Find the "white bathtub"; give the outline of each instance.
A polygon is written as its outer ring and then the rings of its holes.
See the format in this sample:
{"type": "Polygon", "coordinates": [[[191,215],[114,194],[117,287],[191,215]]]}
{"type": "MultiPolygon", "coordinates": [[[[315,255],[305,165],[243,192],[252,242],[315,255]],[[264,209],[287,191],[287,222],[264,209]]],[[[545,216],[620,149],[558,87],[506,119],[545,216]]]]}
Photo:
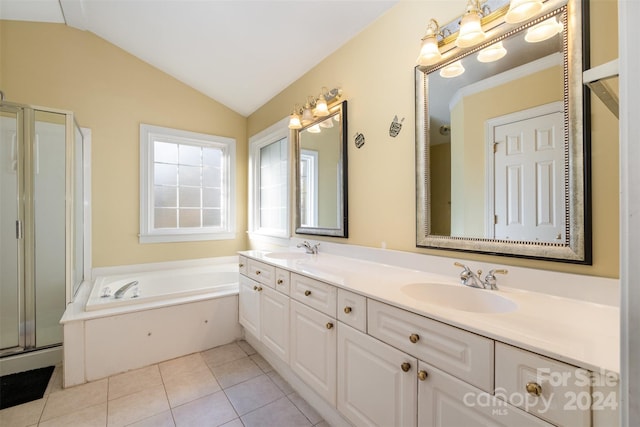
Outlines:
{"type": "Polygon", "coordinates": [[[232,342],[242,337],[242,329],[238,322],[238,257],[220,257],[204,259],[95,269],[95,281],[83,283],[72,303],[68,305],[61,321],[64,331],[63,381],[65,387],[77,385],[232,342]],[[113,297],[119,287],[132,281],[138,281],[139,297],[133,298],[133,289],[129,289],[120,300],[113,297]],[[111,297],[100,297],[105,287],[111,288],[111,297]]]}
{"type": "Polygon", "coordinates": [[[85,307],[85,311],[103,310],[133,304],[144,304],[149,302],[174,299],[193,295],[210,294],[218,294],[223,295],[238,291],[238,263],[233,263],[155,271],[104,276],[97,277],[95,281],[85,307]],[[124,286],[133,282],[138,282],[126,291],[120,299],[115,297],[116,292],[124,286]]]}

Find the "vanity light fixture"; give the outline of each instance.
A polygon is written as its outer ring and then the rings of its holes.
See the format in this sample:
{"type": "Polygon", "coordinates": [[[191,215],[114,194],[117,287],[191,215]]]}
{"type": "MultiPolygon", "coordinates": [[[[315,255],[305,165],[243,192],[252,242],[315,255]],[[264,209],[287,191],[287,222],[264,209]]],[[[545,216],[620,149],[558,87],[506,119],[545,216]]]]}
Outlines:
{"type": "Polygon", "coordinates": [[[519,23],[528,20],[537,14],[541,9],[543,5],[543,0],[510,0],[509,8],[505,16],[505,22],[512,24],[519,23]]]}
{"type": "Polygon", "coordinates": [[[485,15],[480,7],[479,0],[469,0],[467,4],[466,10],[460,22],[460,30],[455,42],[456,46],[463,48],[471,47],[483,41],[486,37],[486,35],[482,28],[481,18],[485,15]]]}
{"type": "Polygon", "coordinates": [[[540,23],[535,25],[528,29],[525,35],[525,39],[527,42],[534,43],[540,42],[548,39],[554,36],[562,31],[564,27],[562,23],[557,21],[556,17],[552,17],[540,23]]]}
{"type": "Polygon", "coordinates": [[[460,60],[458,60],[445,67],[440,70],[440,76],[447,78],[451,78],[456,77],[464,73],[465,70],[460,60]]]}
{"type": "Polygon", "coordinates": [[[292,113],[289,117],[288,129],[300,129],[320,117],[324,117],[330,114],[329,108],[338,102],[342,95],[342,90],[338,88],[327,90],[326,87],[323,87],[317,99],[309,95],[304,105],[301,109],[298,104],[296,104],[292,113]]]}
{"type": "Polygon", "coordinates": [[[439,49],[438,42],[438,35],[441,35],[439,24],[435,19],[431,19],[427,27],[427,31],[421,42],[421,46],[419,55],[416,61],[418,65],[423,66],[432,65],[442,60],[442,56],[439,49]]]}
{"type": "Polygon", "coordinates": [[[321,132],[321,128],[320,128],[319,124],[314,124],[314,125],[309,127],[307,130],[310,133],[319,133],[321,132]]]}
{"type": "Polygon", "coordinates": [[[477,58],[479,62],[486,63],[497,61],[506,55],[507,51],[504,47],[501,40],[481,50],[478,54],[477,58]]]}

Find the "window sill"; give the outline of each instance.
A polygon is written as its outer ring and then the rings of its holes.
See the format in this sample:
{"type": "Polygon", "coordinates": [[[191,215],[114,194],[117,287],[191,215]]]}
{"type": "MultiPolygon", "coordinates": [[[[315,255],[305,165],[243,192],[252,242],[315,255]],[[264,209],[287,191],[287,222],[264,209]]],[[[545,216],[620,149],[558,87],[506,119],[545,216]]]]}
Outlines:
{"type": "Polygon", "coordinates": [[[150,243],[166,243],[183,242],[202,241],[225,240],[232,240],[236,238],[236,234],[232,232],[228,233],[223,233],[187,234],[153,234],[139,235],[139,243],[143,244],[150,243]]]}

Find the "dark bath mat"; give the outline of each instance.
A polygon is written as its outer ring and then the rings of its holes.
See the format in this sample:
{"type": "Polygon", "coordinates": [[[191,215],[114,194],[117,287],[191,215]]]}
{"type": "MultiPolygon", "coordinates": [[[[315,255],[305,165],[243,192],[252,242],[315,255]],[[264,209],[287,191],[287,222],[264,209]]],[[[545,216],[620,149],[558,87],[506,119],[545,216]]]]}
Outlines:
{"type": "Polygon", "coordinates": [[[54,366],[47,367],[3,376],[0,377],[0,409],[3,409],[21,404],[42,398],[47,387],[52,374],[54,370],[54,366]]]}

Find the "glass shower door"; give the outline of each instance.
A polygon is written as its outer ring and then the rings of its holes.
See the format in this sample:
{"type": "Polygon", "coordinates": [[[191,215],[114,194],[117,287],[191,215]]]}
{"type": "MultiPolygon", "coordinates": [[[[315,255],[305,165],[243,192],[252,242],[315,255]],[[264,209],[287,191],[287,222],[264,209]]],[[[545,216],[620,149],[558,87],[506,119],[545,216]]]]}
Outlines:
{"type": "Polygon", "coordinates": [[[22,231],[20,221],[22,210],[19,205],[21,164],[21,147],[19,143],[22,126],[22,114],[20,110],[8,107],[1,107],[0,112],[0,260],[0,355],[19,351],[24,348],[24,340],[21,328],[24,320],[22,283],[21,260],[22,244],[18,234],[22,231]]]}

